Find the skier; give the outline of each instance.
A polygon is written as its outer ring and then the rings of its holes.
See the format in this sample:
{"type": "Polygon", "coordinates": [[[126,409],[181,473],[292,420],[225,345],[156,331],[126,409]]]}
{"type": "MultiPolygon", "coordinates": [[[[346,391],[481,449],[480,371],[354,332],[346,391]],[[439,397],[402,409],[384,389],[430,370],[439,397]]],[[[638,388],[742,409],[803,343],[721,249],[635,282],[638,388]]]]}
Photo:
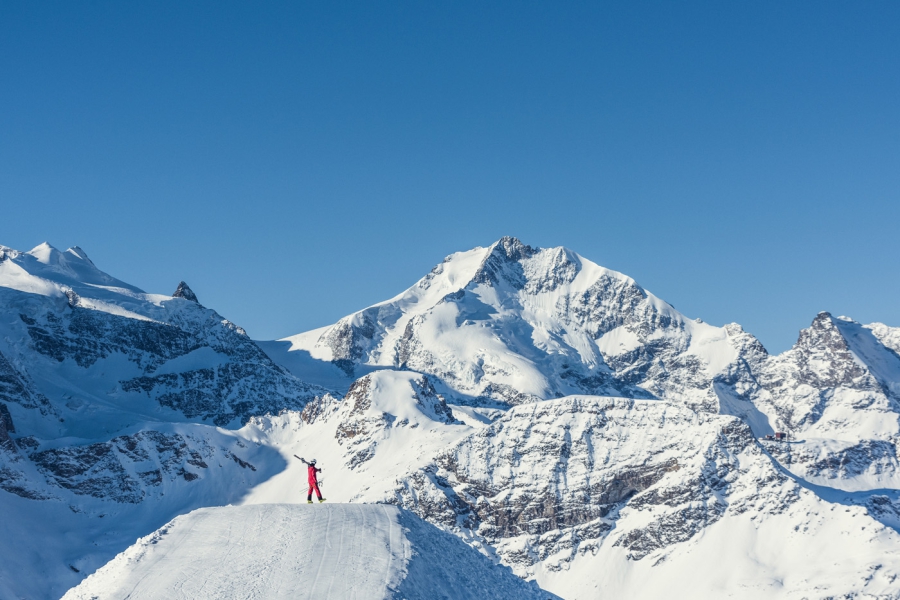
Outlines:
{"type": "Polygon", "coordinates": [[[317,472],[321,472],[323,470],[316,467],[316,460],[314,459],[308,462],[299,456],[293,455],[308,466],[308,480],[309,486],[307,502],[312,505],[312,495],[314,490],[320,503],[325,501],[319,489],[319,486],[317,478],[317,472]]]}

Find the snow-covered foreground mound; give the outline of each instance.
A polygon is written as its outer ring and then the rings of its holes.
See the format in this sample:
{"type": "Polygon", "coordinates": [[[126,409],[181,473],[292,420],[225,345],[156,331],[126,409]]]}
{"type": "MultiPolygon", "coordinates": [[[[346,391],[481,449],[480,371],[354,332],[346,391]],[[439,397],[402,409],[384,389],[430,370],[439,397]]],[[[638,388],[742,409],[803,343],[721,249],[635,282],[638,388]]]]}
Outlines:
{"type": "Polygon", "coordinates": [[[68,599],[216,598],[269,599],[331,598],[350,599],[413,598],[547,598],[553,596],[518,578],[507,567],[497,566],[457,538],[394,506],[341,504],[307,505],[267,504],[200,509],[177,518],[154,533],[143,538],[64,596],[68,599]]]}

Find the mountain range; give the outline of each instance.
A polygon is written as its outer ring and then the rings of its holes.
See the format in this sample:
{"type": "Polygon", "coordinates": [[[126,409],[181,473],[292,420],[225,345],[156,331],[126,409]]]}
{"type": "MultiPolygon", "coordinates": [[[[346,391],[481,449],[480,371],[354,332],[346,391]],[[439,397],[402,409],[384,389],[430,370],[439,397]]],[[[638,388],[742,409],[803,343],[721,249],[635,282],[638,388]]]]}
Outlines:
{"type": "MultiPolygon", "coordinates": [[[[7,517],[0,525],[0,597],[58,597],[81,582],[104,597],[127,575],[127,557],[144,551],[147,537],[190,518],[230,524],[226,507],[305,503],[305,471],[295,456],[318,457],[329,502],[392,505],[419,541],[451,534],[462,540],[458,568],[505,569],[561,597],[851,597],[900,598],[900,328],[819,312],[789,351],[773,357],[751,333],[734,323],[718,327],[687,317],[625,275],[604,268],[565,248],[533,248],[512,237],[450,256],[403,293],[322,328],[273,341],[252,341],[241,328],[203,305],[183,281],[172,295],[149,294],[100,271],[79,247],[62,252],[44,244],[26,253],[0,246],[0,506],[7,517]]],[[[389,597],[425,597],[421,588],[399,583],[383,587],[389,597]]],[[[171,552],[194,552],[191,540],[179,534],[171,552]]],[[[356,524],[360,517],[338,511],[336,517],[356,524]]],[[[279,519],[307,518],[277,508],[279,519]]],[[[227,568],[211,553],[207,568],[227,568]]],[[[265,555],[265,533],[253,533],[265,555]]],[[[517,590],[509,581],[495,589],[517,590]]]]}

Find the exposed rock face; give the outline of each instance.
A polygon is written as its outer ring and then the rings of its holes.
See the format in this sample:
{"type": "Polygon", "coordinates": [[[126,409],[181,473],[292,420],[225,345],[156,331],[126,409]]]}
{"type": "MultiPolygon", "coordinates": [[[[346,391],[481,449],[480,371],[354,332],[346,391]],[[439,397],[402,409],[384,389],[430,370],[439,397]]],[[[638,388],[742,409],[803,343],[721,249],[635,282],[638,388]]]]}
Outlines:
{"type": "Polygon", "coordinates": [[[861,477],[877,480],[882,477],[890,478],[900,471],[896,443],[888,440],[862,440],[857,443],[830,440],[821,440],[798,443],[787,443],[771,441],[763,441],[764,448],[783,465],[790,470],[808,480],[821,482],[850,481],[861,477]]]}
{"type": "Polygon", "coordinates": [[[704,415],[661,402],[589,397],[571,397],[514,408],[488,427],[474,433],[437,456],[432,464],[406,477],[390,499],[428,520],[452,528],[461,528],[494,547],[501,558],[521,575],[527,575],[534,564],[552,557],[555,568],[603,543],[624,547],[634,561],[688,539],[729,512],[738,513],[751,509],[764,512],[781,511],[793,501],[797,490],[767,462],[748,427],[735,418],[704,415]],[[758,472],[751,476],[742,475],[741,461],[753,463],[758,472]]]}
{"type": "Polygon", "coordinates": [[[29,471],[26,459],[19,453],[15,445],[10,439],[0,442],[0,490],[25,498],[33,500],[45,500],[53,498],[32,475],[29,471]]]}
{"type": "Polygon", "coordinates": [[[308,403],[300,414],[301,421],[308,425],[310,425],[333,414],[340,406],[341,399],[326,393],[322,396],[315,398],[308,403]]]}
{"type": "Polygon", "coordinates": [[[33,350],[60,363],[68,359],[74,361],[79,367],[87,368],[115,353],[122,353],[141,368],[153,371],[167,361],[187,354],[205,345],[207,332],[190,332],[176,326],[152,321],[134,319],[73,306],[71,312],[60,314],[48,311],[41,315],[30,316],[23,313],[18,316],[26,326],[33,350]]]}
{"type": "Polygon", "coordinates": [[[525,245],[516,238],[504,237],[491,247],[472,278],[472,282],[490,285],[497,285],[506,284],[515,289],[523,289],[528,282],[521,261],[533,257],[537,249],[525,245]]]}
{"type": "Polygon", "coordinates": [[[868,378],[865,369],[857,362],[833,317],[828,312],[820,312],[809,328],[801,331],[799,338],[787,359],[794,362],[795,368],[794,376],[799,384],[805,384],[818,389],[833,388],[840,386],[854,388],[871,389],[875,382],[868,378]]]}
{"type": "Polygon", "coordinates": [[[327,336],[323,341],[330,349],[332,353],[332,362],[346,372],[348,376],[352,376],[357,362],[362,358],[365,352],[371,345],[375,332],[375,325],[372,315],[366,312],[342,320],[328,332],[327,336]]]}
{"type": "Polygon", "coordinates": [[[10,440],[9,433],[15,433],[15,429],[12,418],[6,405],[0,402],[0,444],[4,444],[10,440]]]}
{"type": "Polygon", "coordinates": [[[51,484],[70,490],[76,494],[92,496],[121,503],[139,503],[165,483],[177,479],[192,482],[197,481],[213,460],[232,460],[243,468],[255,471],[256,467],[228,450],[211,445],[206,440],[151,430],[127,436],[119,436],[108,442],[80,446],[49,449],[32,453],[30,457],[51,484]]]}
{"type": "Polygon", "coordinates": [[[369,460],[374,456],[385,429],[399,427],[416,429],[422,425],[430,426],[435,423],[454,424],[456,420],[443,398],[438,394],[426,376],[411,373],[380,371],[366,376],[354,383],[343,400],[335,416],[337,423],[335,437],[346,450],[350,467],[355,468],[369,460]],[[383,404],[385,399],[391,399],[388,405],[383,404]]]}
{"type": "Polygon", "coordinates": [[[61,315],[49,311],[33,318],[23,314],[19,316],[26,327],[34,350],[61,363],[69,359],[80,367],[88,368],[113,355],[123,355],[141,370],[142,375],[120,380],[121,391],[149,394],[161,404],[179,411],[189,418],[201,417],[223,426],[236,419],[246,421],[250,415],[276,411],[286,407],[301,408],[303,402],[319,391],[302,383],[274,364],[246,335],[242,329],[204,309],[195,315],[178,315],[168,323],[134,319],[83,308],[76,307],[61,315]],[[163,364],[208,349],[218,356],[210,366],[173,372],[158,373],[163,364]]]}
{"type": "Polygon", "coordinates": [[[33,384],[9,362],[2,352],[0,352],[0,401],[19,404],[25,408],[38,410],[45,415],[54,411],[48,399],[34,389],[33,384]]]}
{"type": "MultiPolygon", "coordinates": [[[[9,434],[17,432],[12,417],[6,405],[0,402],[0,490],[26,498],[37,500],[47,499],[52,497],[43,491],[30,475],[26,462],[15,442],[9,434]]],[[[28,447],[23,443],[23,447],[28,447]]]]}
{"type": "Polygon", "coordinates": [[[196,295],[187,284],[183,281],[181,281],[178,286],[176,290],[172,295],[175,298],[182,298],[192,302],[199,303],[196,295]]]}

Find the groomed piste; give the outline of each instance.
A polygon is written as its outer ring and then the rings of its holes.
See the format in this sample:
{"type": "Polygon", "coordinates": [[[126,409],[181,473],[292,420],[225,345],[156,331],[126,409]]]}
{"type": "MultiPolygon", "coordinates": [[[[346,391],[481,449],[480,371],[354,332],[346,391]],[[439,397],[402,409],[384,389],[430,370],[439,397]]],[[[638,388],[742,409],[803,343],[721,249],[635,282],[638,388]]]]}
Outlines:
{"type": "Polygon", "coordinates": [[[115,599],[277,599],[333,598],[361,600],[390,598],[425,599],[504,598],[543,599],[556,597],[513,575],[507,567],[499,566],[455,537],[396,507],[387,505],[331,504],[316,505],[260,504],[199,509],[178,517],[152,534],[142,538],[65,595],[64,600],[115,599]]]}

